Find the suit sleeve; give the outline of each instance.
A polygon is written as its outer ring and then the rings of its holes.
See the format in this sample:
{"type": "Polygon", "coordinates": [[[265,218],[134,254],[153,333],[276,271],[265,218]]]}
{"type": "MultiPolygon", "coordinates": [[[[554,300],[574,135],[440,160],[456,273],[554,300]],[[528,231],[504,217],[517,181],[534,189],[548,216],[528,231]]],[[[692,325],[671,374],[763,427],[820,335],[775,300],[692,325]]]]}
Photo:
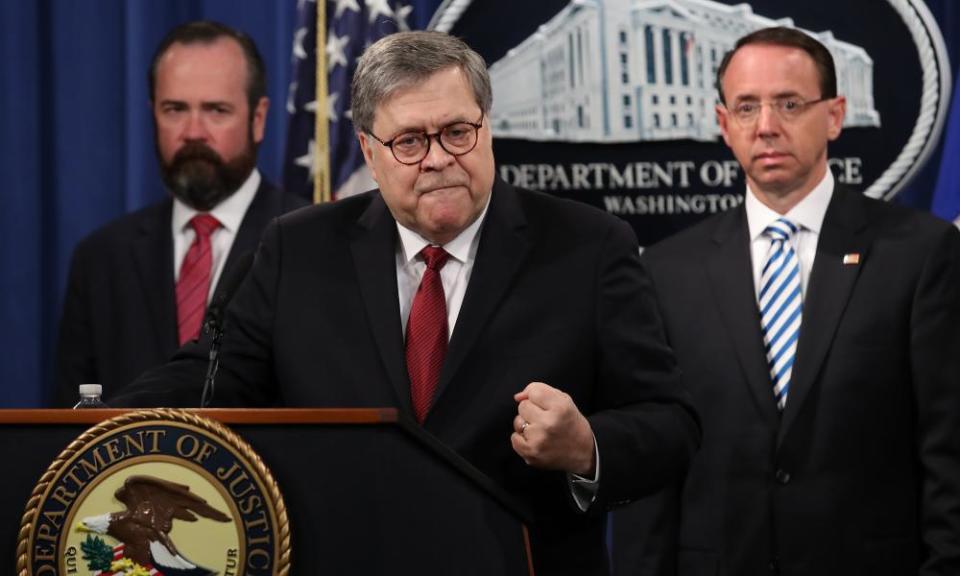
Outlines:
{"type": "Polygon", "coordinates": [[[72,407],[78,400],[78,384],[99,382],[93,346],[94,341],[87,299],[88,284],[83,261],[83,251],[79,248],[74,251],[71,261],[67,287],[59,326],[57,347],[56,386],[54,398],[54,407],[72,407]]]}
{"type": "Polygon", "coordinates": [[[595,435],[602,464],[600,486],[597,499],[607,507],[622,505],[633,499],[653,493],[682,476],[699,444],[701,431],[691,400],[681,386],[679,369],[666,339],[651,280],[640,259],[632,230],[623,222],[617,221],[608,234],[597,263],[598,300],[597,319],[599,411],[588,417],[595,435]]]}
{"type": "MultiPolygon", "coordinates": [[[[611,576],[675,576],[677,572],[677,561],[680,526],[680,506],[683,483],[682,478],[654,495],[648,496],[612,513],[610,525],[611,576]]],[[[641,261],[649,270],[654,291],[658,290],[655,280],[661,277],[658,273],[658,260],[653,256],[654,252],[648,249],[641,257],[641,261]]],[[[671,342],[668,331],[667,342],[671,342]]]]}
{"type": "Polygon", "coordinates": [[[921,536],[925,551],[920,574],[935,575],[960,574],[960,234],[956,228],[950,227],[927,257],[916,293],[911,314],[911,361],[916,404],[920,463],[923,471],[921,493],[921,536]]]}

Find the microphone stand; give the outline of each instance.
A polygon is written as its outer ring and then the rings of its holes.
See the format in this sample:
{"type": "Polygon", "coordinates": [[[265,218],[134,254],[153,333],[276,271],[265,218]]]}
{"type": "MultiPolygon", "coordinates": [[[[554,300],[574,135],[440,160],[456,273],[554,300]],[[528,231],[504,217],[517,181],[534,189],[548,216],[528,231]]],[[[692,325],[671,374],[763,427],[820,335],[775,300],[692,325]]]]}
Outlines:
{"type": "Polygon", "coordinates": [[[209,406],[214,396],[215,380],[219,367],[219,356],[221,343],[225,330],[225,311],[228,304],[248,273],[254,258],[253,252],[248,252],[241,255],[229,275],[225,275],[222,281],[221,286],[209,307],[204,325],[204,333],[211,336],[211,342],[209,350],[207,371],[203,386],[200,407],[205,408],[209,406]]]}
{"type": "Polygon", "coordinates": [[[219,368],[219,352],[224,331],[216,318],[211,318],[207,323],[205,330],[212,335],[212,342],[209,350],[208,365],[203,387],[201,399],[200,408],[205,408],[209,406],[214,394],[215,388],[215,378],[219,368]]]}

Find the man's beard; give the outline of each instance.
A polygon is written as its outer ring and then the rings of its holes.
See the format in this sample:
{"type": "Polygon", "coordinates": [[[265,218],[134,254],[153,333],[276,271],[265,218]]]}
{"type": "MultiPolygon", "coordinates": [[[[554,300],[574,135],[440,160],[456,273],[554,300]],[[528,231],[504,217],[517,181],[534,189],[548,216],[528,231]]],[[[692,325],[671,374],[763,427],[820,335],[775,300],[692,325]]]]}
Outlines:
{"type": "Polygon", "coordinates": [[[175,154],[169,165],[161,159],[160,165],[163,182],[175,197],[199,212],[208,212],[231,195],[244,183],[255,166],[256,152],[252,144],[248,144],[243,153],[230,161],[224,162],[218,153],[204,143],[198,142],[188,142],[175,154]]]}

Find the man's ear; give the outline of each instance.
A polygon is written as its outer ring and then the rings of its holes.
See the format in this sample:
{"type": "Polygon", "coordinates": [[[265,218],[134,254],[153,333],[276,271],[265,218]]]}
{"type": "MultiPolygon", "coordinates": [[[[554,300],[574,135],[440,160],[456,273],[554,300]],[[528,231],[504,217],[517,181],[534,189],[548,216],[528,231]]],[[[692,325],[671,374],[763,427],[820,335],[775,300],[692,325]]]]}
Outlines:
{"type": "Polygon", "coordinates": [[[723,139],[729,148],[730,146],[730,141],[728,131],[728,124],[729,120],[728,111],[724,106],[719,104],[715,106],[715,111],[723,139]]]}
{"type": "Polygon", "coordinates": [[[266,97],[261,97],[254,108],[252,116],[252,132],[254,143],[258,144],[261,143],[264,137],[267,115],[269,108],[269,99],[266,97]]]}
{"type": "Polygon", "coordinates": [[[828,123],[827,134],[830,141],[836,140],[839,136],[841,132],[845,116],[846,104],[846,100],[844,96],[837,96],[828,103],[828,123]]]}
{"type": "Polygon", "coordinates": [[[370,138],[365,132],[357,132],[357,135],[364,158],[366,164],[374,181],[379,184],[379,180],[377,174],[373,156],[374,152],[370,138]]]}

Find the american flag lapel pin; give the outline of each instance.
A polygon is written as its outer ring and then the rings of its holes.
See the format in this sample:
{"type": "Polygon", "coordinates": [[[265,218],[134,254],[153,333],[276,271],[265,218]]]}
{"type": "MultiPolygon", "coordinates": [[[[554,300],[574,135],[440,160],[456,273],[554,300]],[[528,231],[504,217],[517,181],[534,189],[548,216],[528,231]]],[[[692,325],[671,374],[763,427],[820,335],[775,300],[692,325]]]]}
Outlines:
{"type": "Polygon", "coordinates": [[[860,263],[861,255],[858,253],[847,253],[849,254],[844,254],[843,259],[843,265],[857,265],[860,263]]]}

